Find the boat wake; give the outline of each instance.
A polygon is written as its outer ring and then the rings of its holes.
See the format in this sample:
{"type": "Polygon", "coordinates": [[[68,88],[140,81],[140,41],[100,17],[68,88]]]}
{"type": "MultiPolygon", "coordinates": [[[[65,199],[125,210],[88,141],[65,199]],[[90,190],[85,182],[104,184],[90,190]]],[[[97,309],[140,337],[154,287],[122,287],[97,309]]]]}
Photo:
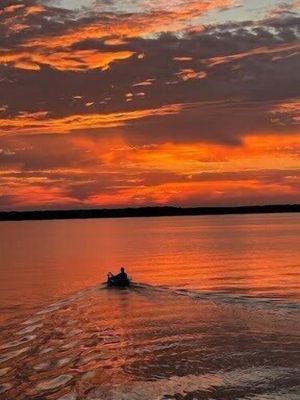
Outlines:
{"type": "Polygon", "coordinates": [[[234,304],[248,307],[252,307],[266,309],[270,311],[278,312],[280,310],[288,312],[300,312],[300,303],[296,301],[291,302],[285,301],[281,299],[269,297],[259,297],[248,295],[241,295],[225,293],[221,291],[219,292],[213,291],[213,292],[188,289],[184,288],[172,287],[164,285],[151,285],[143,283],[133,283],[131,286],[131,291],[132,289],[149,291],[149,293],[153,292],[162,292],[172,294],[175,296],[182,296],[201,301],[211,301],[223,304],[234,304]]]}
{"type": "Polygon", "coordinates": [[[20,324],[11,324],[2,330],[0,338],[0,398],[7,400],[79,400],[128,399],[132,400],[199,399],[274,399],[289,400],[298,399],[300,375],[300,337],[299,306],[279,304],[268,299],[254,299],[168,287],[135,283],[129,288],[109,288],[104,284],[82,290],[38,310],[20,324]]]}

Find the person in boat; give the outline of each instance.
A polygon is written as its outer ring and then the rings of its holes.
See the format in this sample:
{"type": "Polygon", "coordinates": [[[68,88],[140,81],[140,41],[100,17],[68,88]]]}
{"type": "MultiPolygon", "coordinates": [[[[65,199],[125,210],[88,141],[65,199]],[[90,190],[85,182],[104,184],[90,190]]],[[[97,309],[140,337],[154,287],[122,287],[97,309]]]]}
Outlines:
{"type": "Polygon", "coordinates": [[[121,272],[116,275],[114,275],[110,272],[108,275],[109,280],[110,279],[112,278],[114,280],[118,280],[127,281],[128,279],[127,273],[125,272],[125,268],[123,267],[121,267],[120,271],[121,272]]]}

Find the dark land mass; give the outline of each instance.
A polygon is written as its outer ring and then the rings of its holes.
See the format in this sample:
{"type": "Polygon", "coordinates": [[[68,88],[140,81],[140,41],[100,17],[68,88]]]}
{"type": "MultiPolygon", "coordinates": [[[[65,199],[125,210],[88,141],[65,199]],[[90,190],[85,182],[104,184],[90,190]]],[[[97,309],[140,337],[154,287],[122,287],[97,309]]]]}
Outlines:
{"type": "Polygon", "coordinates": [[[42,220],[65,219],[109,218],[120,218],[143,217],[181,216],[212,215],[239,214],[286,213],[300,212],[300,204],[292,205],[273,205],[251,206],[223,207],[197,207],[185,208],[168,206],[158,207],[125,208],[117,209],[93,209],[71,210],[24,211],[18,211],[0,212],[0,221],[42,220]]]}

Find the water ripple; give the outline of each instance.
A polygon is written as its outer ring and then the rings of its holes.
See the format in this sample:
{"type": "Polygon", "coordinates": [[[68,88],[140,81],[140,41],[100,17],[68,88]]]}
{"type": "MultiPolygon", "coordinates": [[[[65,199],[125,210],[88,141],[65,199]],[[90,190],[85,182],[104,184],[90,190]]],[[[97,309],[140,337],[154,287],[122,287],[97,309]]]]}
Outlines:
{"type": "Polygon", "coordinates": [[[184,398],[230,398],[235,400],[261,394],[280,393],[282,384],[289,393],[293,393],[298,384],[300,376],[300,354],[298,350],[300,343],[300,324],[298,316],[285,313],[274,313],[265,308],[249,307],[240,302],[222,302],[192,291],[139,285],[127,291],[107,290],[103,286],[96,290],[55,303],[56,310],[43,316],[43,322],[29,318],[22,324],[24,328],[11,325],[0,343],[1,349],[17,348],[1,353],[0,385],[6,400],[37,400],[113,399],[144,400],[184,398]],[[16,340],[8,341],[16,332],[19,336],[16,340]],[[30,343],[30,347],[21,347],[26,342],[30,343]],[[35,334],[27,333],[34,327],[35,334]],[[14,370],[15,378],[9,375],[14,370]],[[19,386],[19,376],[23,380],[19,386]]]}
{"type": "Polygon", "coordinates": [[[38,391],[45,391],[53,389],[55,389],[64,385],[73,379],[73,376],[71,375],[62,375],[50,380],[44,381],[38,384],[36,387],[38,391]]]}

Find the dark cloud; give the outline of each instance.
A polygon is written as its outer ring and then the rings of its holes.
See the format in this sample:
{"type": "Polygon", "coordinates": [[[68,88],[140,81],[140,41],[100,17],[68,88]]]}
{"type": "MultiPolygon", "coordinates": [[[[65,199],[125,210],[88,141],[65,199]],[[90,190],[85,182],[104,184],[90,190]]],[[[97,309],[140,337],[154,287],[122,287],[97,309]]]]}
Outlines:
{"type": "MultiPolygon", "coordinates": [[[[161,31],[157,28],[148,29],[149,17],[140,11],[121,12],[115,1],[106,1],[107,11],[102,12],[86,7],[76,11],[63,9],[60,2],[27,0],[17,4],[25,7],[15,7],[15,1],[3,0],[0,7],[0,170],[0,208],[19,206],[29,194],[23,188],[32,185],[40,190],[40,199],[46,207],[52,206],[51,196],[63,199],[63,204],[87,206],[99,195],[121,197],[127,190],[129,199],[134,202],[138,195],[133,195],[130,190],[142,191],[166,184],[177,185],[228,181],[233,182],[258,181],[258,189],[240,186],[234,193],[206,194],[203,199],[196,190],[186,198],[169,195],[168,201],[177,204],[235,204],[255,201],[259,196],[260,202],[281,202],[280,188],[288,188],[283,201],[292,201],[299,193],[298,172],[290,169],[227,172],[194,174],[180,173],[170,170],[163,157],[158,171],[150,171],[147,163],[132,161],[126,152],[114,152],[114,141],[135,149],[142,154],[144,146],[154,145],[152,153],[155,157],[156,147],[171,143],[179,147],[200,142],[234,148],[242,148],[246,137],[272,135],[286,136],[299,135],[299,116],[297,108],[300,91],[300,59],[299,52],[300,20],[295,11],[281,8],[262,21],[248,21],[209,25],[196,29],[180,25],[178,29],[163,22],[171,16],[165,12],[150,14],[159,21],[162,17],[161,31]],[[133,116],[111,125],[81,124],[83,117],[105,116],[109,119],[112,113],[115,122],[126,114],[133,116]],[[40,112],[46,113],[43,122],[46,128],[31,135],[35,118],[42,118],[40,112]],[[269,188],[273,185],[277,187],[276,191],[263,192],[262,187],[269,188]],[[158,113],[166,105],[175,112],[158,113]],[[71,125],[68,116],[75,116],[71,125]],[[138,28],[144,26],[145,34],[138,28]],[[165,26],[170,28],[169,32],[164,31],[165,26]],[[136,20],[137,26],[131,24],[136,20]]],[[[145,204],[156,204],[156,195],[149,191],[143,195],[145,204]]],[[[199,155],[199,160],[209,163],[209,157],[199,155]]],[[[297,149],[293,148],[288,156],[297,157],[297,149]]],[[[194,15],[201,9],[188,9],[194,15]]],[[[31,200],[27,207],[36,207],[31,200]]],[[[282,147],[281,155],[289,151],[282,147]]]]}
{"type": "Polygon", "coordinates": [[[48,135],[42,135],[37,137],[30,137],[2,139],[0,142],[4,149],[8,149],[11,155],[0,154],[0,164],[2,168],[12,168],[16,165],[24,171],[37,171],[41,170],[82,168],[97,167],[101,166],[101,160],[87,151],[74,142],[71,138],[66,136],[48,137],[48,135]]]}
{"type": "MultiPolygon", "coordinates": [[[[295,203],[299,201],[298,192],[300,188],[300,176],[299,171],[291,170],[256,170],[258,171],[230,172],[212,172],[190,175],[162,172],[138,172],[134,175],[100,173],[87,173],[79,174],[52,172],[35,172],[8,173],[1,176],[0,181],[0,187],[5,181],[10,182],[22,181],[25,185],[31,179],[35,180],[34,184],[35,188],[39,187],[46,190],[57,189],[61,192],[63,197],[68,199],[68,202],[76,208],[83,208],[90,207],[89,201],[96,195],[103,196],[107,194],[118,197],[125,190],[129,189],[151,188],[160,187],[165,184],[177,186],[179,191],[170,200],[171,204],[184,205],[223,205],[227,203],[235,205],[256,203],[261,204],[290,202],[295,203]],[[220,191],[206,192],[202,194],[196,190],[194,195],[190,194],[186,199],[180,194],[185,188],[179,189],[181,184],[219,184],[220,191]],[[222,182],[234,184],[234,192],[222,191],[222,182]],[[249,188],[248,182],[257,182],[256,188],[249,188]],[[279,193],[287,191],[287,195],[283,199],[279,193]],[[278,189],[274,192],[274,184],[278,189]]],[[[21,197],[17,194],[0,196],[1,209],[7,209],[13,204],[20,206],[21,197]]],[[[142,204],[155,204],[155,196],[149,193],[142,204]]],[[[36,204],[28,207],[24,206],[21,208],[28,209],[35,208],[36,204]]],[[[51,208],[51,204],[46,204],[46,208],[51,208]]]]}
{"type": "Polygon", "coordinates": [[[109,70],[69,71],[52,70],[51,66],[41,65],[40,72],[4,67],[0,68],[0,103],[9,105],[7,112],[13,115],[20,111],[33,111],[48,110],[55,117],[77,113],[122,111],[128,109],[138,109],[159,107],[163,104],[222,100],[230,98],[240,98],[258,101],[280,100],[298,97],[300,84],[297,66],[300,66],[299,49],[281,50],[282,45],[296,45],[299,20],[294,17],[284,21],[268,20],[265,27],[260,26],[250,29],[253,23],[221,27],[209,27],[201,33],[190,34],[182,38],[170,35],[163,35],[155,39],[128,39],[124,45],[108,46],[104,44],[104,40],[96,41],[87,41],[74,45],[73,51],[87,49],[106,51],[111,47],[115,51],[128,51],[145,54],[145,58],[141,60],[133,57],[112,64],[109,70]],[[278,47],[278,52],[253,54],[213,66],[209,66],[209,59],[252,51],[258,48],[275,48],[278,47]],[[127,104],[125,100],[126,93],[139,91],[132,85],[150,78],[155,79],[152,85],[144,88],[145,96],[127,104]],[[177,75],[184,68],[206,72],[207,78],[199,80],[180,81],[177,75]],[[189,62],[174,61],[174,57],[191,57],[189,62]],[[91,110],[85,107],[85,102],[95,102],[91,110]],[[73,96],[81,95],[84,99],[74,101],[73,96]],[[31,102],[26,101],[30,95],[31,102]]]}

